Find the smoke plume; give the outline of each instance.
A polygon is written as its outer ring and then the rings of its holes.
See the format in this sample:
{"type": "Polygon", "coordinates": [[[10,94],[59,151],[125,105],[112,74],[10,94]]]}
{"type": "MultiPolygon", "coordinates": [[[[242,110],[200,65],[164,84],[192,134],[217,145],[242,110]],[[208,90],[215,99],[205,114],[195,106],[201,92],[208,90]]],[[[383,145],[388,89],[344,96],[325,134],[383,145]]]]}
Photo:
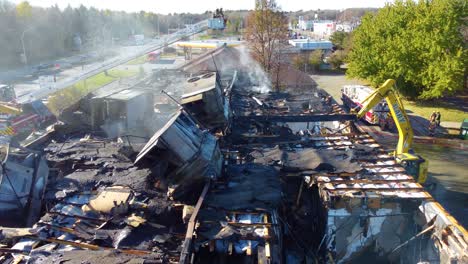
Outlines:
{"type": "Polygon", "coordinates": [[[243,68],[245,68],[252,85],[253,83],[252,90],[260,93],[267,93],[271,91],[271,81],[266,72],[262,68],[258,62],[252,58],[249,52],[247,46],[242,45],[238,48],[240,56],[240,63],[243,68]]]}

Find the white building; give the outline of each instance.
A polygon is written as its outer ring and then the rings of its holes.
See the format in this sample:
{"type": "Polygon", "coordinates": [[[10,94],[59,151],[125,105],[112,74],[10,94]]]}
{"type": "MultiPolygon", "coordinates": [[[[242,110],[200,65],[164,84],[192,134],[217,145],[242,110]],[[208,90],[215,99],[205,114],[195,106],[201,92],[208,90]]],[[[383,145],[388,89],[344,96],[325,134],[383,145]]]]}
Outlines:
{"type": "Polygon", "coordinates": [[[313,30],[314,34],[320,37],[325,37],[329,36],[334,32],[336,31],[336,22],[332,21],[314,21],[313,24],[313,30]]]}

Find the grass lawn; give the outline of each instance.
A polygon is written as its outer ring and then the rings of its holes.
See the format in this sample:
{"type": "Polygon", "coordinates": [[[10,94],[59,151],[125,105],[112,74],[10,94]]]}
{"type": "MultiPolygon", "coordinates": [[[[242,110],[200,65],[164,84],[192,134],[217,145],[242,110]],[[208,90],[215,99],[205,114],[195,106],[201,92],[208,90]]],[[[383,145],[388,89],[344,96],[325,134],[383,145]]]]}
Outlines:
{"type": "MultiPolygon", "coordinates": [[[[108,76],[103,72],[89,78],[84,81],[81,81],[74,85],[75,90],[77,89],[83,92],[88,92],[93,91],[119,78],[123,78],[133,76],[137,74],[138,72],[134,70],[129,70],[113,69],[108,71],[108,76]]],[[[74,87],[70,87],[65,89],[73,88],[74,87]]]]}
{"type": "Polygon", "coordinates": [[[203,34],[205,35],[199,35],[195,38],[198,40],[206,40],[214,38],[212,37],[214,36],[207,34],[203,34]]]}
{"type": "Polygon", "coordinates": [[[145,55],[140,57],[139,57],[132,60],[126,63],[126,65],[137,65],[145,63],[147,60],[147,56],[145,55]]]}
{"type": "Polygon", "coordinates": [[[137,72],[139,71],[131,70],[112,69],[108,71],[108,76],[103,72],[87,79],[79,82],[72,86],[61,90],[55,93],[50,96],[48,101],[47,106],[51,112],[57,115],[62,111],[68,107],[79,101],[82,97],[91,92],[96,90],[101,87],[114,81],[118,79],[133,76],[139,73],[137,72]]]}
{"type": "Polygon", "coordinates": [[[441,121],[462,122],[464,118],[468,118],[468,113],[458,109],[455,109],[446,105],[443,101],[445,99],[440,99],[440,102],[416,102],[405,100],[403,102],[405,109],[410,111],[420,116],[425,118],[429,118],[433,111],[439,111],[441,114],[441,121]]]}

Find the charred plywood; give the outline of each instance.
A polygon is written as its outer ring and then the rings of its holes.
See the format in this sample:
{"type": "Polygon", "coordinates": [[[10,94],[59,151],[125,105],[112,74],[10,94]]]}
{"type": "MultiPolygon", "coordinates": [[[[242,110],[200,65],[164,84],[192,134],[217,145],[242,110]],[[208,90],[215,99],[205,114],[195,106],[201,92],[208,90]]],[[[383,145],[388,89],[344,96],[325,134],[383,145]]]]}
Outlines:
{"type": "MultiPolygon", "coordinates": [[[[443,250],[436,250],[436,238],[425,231],[423,235],[417,235],[431,225],[431,220],[428,215],[425,220],[421,220],[419,206],[432,198],[409,174],[386,153],[381,151],[381,147],[371,140],[363,141],[359,144],[355,143],[356,136],[346,136],[341,139],[341,143],[349,148],[356,149],[362,148],[353,158],[364,170],[353,173],[313,173],[309,176],[305,176],[305,180],[309,185],[318,187],[323,206],[327,213],[327,223],[322,245],[329,252],[334,260],[340,262],[359,262],[375,259],[382,261],[401,261],[411,263],[419,261],[434,261],[442,263],[446,263],[443,250]],[[418,243],[426,246],[417,248],[418,243]]],[[[463,242],[451,248],[456,256],[448,259],[452,260],[461,261],[465,256],[455,249],[463,246],[463,242]]],[[[333,136],[321,144],[333,148],[338,147],[333,143],[333,136]]],[[[367,137],[364,135],[357,135],[363,139],[367,137]]],[[[452,224],[458,225],[455,220],[452,224]]]]}
{"type": "Polygon", "coordinates": [[[118,186],[102,187],[96,190],[83,189],[78,193],[69,193],[54,204],[46,214],[34,226],[29,232],[18,237],[19,241],[13,245],[12,252],[21,253],[10,257],[15,261],[28,261],[28,263],[50,263],[66,261],[70,263],[82,263],[86,260],[93,264],[97,261],[111,261],[115,263],[126,263],[130,260],[151,261],[158,263],[168,263],[178,260],[178,248],[181,243],[180,237],[173,235],[169,235],[170,230],[183,230],[183,224],[178,215],[169,213],[171,205],[167,205],[166,210],[155,210],[150,204],[147,196],[143,197],[128,187],[118,186]]]}

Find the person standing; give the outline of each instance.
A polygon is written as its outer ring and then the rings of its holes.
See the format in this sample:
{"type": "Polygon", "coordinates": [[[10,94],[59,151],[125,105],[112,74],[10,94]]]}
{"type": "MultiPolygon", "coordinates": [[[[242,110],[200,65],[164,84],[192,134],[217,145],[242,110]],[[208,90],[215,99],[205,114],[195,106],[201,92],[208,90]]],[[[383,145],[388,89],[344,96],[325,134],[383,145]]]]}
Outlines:
{"type": "Polygon", "coordinates": [[[430,115],[429,121],[430,123],[435,122],[436,118],[436,111],[432,111],[434,112],[430,115]]]}
{"type": "Polygon", "coordinates": [[[441,117],[441,113],[438,111],[437,110],[436,116],[435,118],[437,127],[440,127],[441,117]]]}
{"type": "Polygon", "coordinates": [[[429,127],[428,128],[429,132],[429,136],[433,137],[435,134],[436,126],[436,122],[434,121],[430,121],[429,127]]]}

